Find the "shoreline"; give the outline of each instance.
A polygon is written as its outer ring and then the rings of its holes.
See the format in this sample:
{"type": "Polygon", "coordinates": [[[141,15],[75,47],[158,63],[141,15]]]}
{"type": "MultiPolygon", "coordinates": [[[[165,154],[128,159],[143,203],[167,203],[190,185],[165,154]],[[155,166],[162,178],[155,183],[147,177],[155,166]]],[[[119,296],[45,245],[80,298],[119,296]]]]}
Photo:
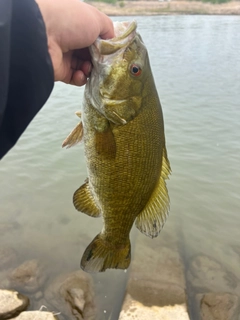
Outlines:
{"type": "Polygon", "coordinates": [[[102,2],[88,1],[88,3],[99,9],[101,11],[110,16],[141,16],[164,15],[240,15],[240,1],[233,1],[225,3],[219,4],[214,4],[197,1],[181,1],[183,0],[175,1],[177,0],[169,1],[130,1],[120,0],[115,4],[111,4],[102,2]]]}

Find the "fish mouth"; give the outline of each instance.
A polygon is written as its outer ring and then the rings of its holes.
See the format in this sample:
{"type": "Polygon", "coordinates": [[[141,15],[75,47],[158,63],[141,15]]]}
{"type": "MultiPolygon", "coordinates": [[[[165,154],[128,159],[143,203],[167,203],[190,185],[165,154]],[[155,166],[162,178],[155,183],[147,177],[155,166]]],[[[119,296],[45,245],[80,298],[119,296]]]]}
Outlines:
{"type": "Polygon", "coordinates": [[[105,63],[108,61],[108,57],[110,56],[119,50],[123,49],[123,50],[132,42],[136,35],[136,31],[137,25],[136,21],[128,21],[124,22],[114,22],[114,27],[115,37],[111,39],[106,40],[99,38],[96,40],[92,46],[90,46],[90,52],[93,60],[93,64],[96,63],[105,63]]]}
{"type": "Polygon", "coordinates": [[[131,21],[119,22],[114,22],[114,27],[115,37],[111,40],[115,41],[118,41],[126,38],[134,31],[136,30],[137,26],[137,24],[135,20],[131,21]]]}

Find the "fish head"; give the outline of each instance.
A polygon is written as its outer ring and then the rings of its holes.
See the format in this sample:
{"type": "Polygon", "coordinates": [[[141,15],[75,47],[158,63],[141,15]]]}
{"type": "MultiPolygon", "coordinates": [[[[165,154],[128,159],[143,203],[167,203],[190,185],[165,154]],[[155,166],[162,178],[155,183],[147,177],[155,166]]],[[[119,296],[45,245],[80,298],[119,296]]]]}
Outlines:
{"type": "Polygon", "coordinates": [[[150,69],[148,56],[146,48],[140,36],[136,31],[137,25],[135,21],[131,22],[117,22],[114,24],[115,36],[113,39],[106,40],[98,38],[90,48],[90,52],[92,57],[93,69],[89,80],[86,87],[87,95],[93,107],[115,124],[122,125],[133,119],[139,112],[143,95],[143,87],[149,74],[150,69]]]}

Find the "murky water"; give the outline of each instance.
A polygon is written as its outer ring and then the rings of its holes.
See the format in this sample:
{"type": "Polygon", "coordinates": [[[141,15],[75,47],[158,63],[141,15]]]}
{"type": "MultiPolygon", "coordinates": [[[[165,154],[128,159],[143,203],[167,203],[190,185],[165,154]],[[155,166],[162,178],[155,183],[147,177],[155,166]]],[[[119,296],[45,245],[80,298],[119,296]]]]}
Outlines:
{"type": "MultiPolygon", "coordinates": [[[[163,108],[168,151],[173,173],[168,184],[171,200],[171,213],[164,230],[176,224],[180,236],[179,241],[187,262],[200,253],[211,256],[236,276],[239,282],[240,276],[238,247],[240,242],[239,228],[240,224],[240,170],[239,166],[240,150],[240,18],[229,16],[162,16],[157,17],[136,17],[140,32],[148,48],[153,72],[163,108]]],[[[52,277],[62,272],[78,270],[80,258],[86,246],[101,229],[101,220],[91,218],[76,211],[72,204],[72,194],[82,184],[86,177],[86,168],[84,160],[83,145],[65,151],[61,147],[61,142],[78,121],[73,112],[81,109],[83,89],[57,83],[46,105],[31,124],[15,148],[0,163],[0,197],[1,209],[0,222],[14,222],[14,229],[5,232],[0,235],[1,246],[11,246],[19,252],[19,263],[34,258],[47,262],[47,269],[52,277]]],[[[94,282],[98,304],[98,314],[100,319],[109,319],[111,312],[117,312],[122,302],[127,277],[127,273],[115,270],[94,276],[94,282]]],[[[115,17],[114,20],[130,20],[130,17],[115,17]]]]}

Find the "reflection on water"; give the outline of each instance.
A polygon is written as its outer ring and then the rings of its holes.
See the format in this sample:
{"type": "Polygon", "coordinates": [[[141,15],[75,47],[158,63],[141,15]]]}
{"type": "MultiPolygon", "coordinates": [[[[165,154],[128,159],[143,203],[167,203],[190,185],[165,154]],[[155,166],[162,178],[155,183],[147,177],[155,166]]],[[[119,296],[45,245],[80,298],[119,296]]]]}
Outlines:
{"type": "MultiPolygon", "coordinates": [[[[168,185],[171,199],[171,213],[162,234],[153,244],[161,243],[161,238],[171,230],[178,234],[178,240],[186,265],[191,265],[193,258],[200,255],[212,257],[239,282],[240,276],[239,220],[240,178],[239,162],[240,154],[239,108],[240,94],[240,21],[239,17],[183,16],[137,17],[140,32],[148,48],[154,76],[163,107],[168,151],[173,173],[168,185]]],[[[12,247],[18,252],[19,264],[28,259],[37,259],[45,262],[50,279],[61,273],[77,270],[82,253],[91,240],[101,229],[102,224],[101,219],[94,219],[77,212],[72,205],[72,194],[86,178],[86,169],[82,144],[66,151],[61,148],[61,142],[78,121],[74,113],[81,108],[83,88],[75,88],[61,84],[57,84],[47,104],[31,124],[15,148],[0,163],[0,179],[1,223],[13,223],[12,228],[3,228],[0,235],[1,246],[12,247]]],[[[115,270],[94,276],[99,319],[109,319],[111,312],[117,312],[121,304],[125,288],[127,273],[115,270]]],[[[240,296],[240,285],[231,290],[240,296]]],[[[128,20],[132,18],[117,17],[113,20],[128,20]]],[[[34,307],[38,307],[38,303],[33,303],[34,307]]]]}

